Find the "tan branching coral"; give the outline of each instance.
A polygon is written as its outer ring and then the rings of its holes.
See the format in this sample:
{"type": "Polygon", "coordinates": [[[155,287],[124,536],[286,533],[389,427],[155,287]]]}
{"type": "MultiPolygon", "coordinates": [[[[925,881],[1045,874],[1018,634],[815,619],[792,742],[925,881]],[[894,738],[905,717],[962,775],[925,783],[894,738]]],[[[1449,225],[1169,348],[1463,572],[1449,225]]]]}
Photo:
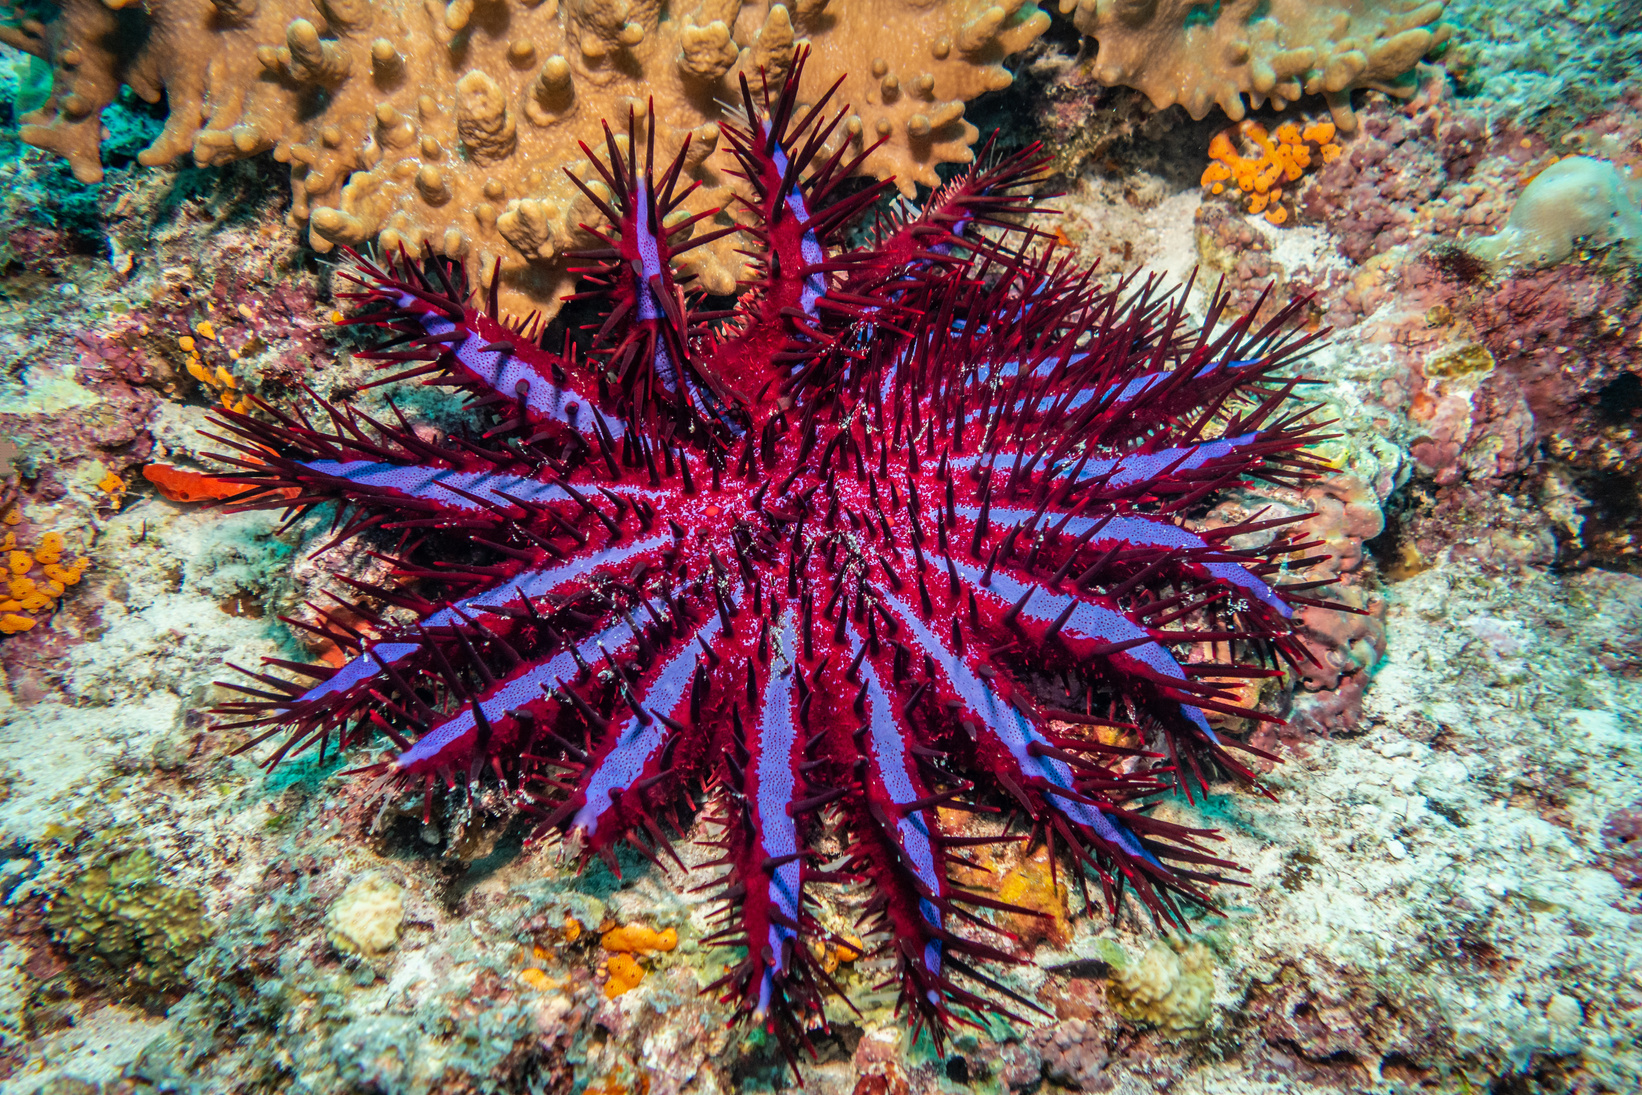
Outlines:
{"type": "MultiPolygon", "coordinates": [[[[595,222],[595,210],[564,175],[591,171],[577,143],[602,142],[601,118],[622,129],[629,114],[656,129],[658,154],[669,157],[689,137],[689,173],[705,185],[690,201],[691,212],[728,204],[728,152],[718,148],[724,103],[740,102],[739,78],[780,80],[806,44],[813,53],[806,85],[816,91],[845,76],[836,103],[852,106],[840,135],[859,150],[883,138],[865,168],[911,192],[914,184],[935,185],[938,164],[968,162],[978,131],[964,119],[965,102],[1012,80],[1000,62],[1045,31],[1049,17],[1026,0],[797,0],[791,7],[759,0],[143,0],[62,0],[58,19],[0,28],[0,38],[55,64],[52,100],[23,128],[24,141],[65,155],[81,180],[100,179],[101,112],[125,82],[147,101],[167,100],[168,123],[139,162],[164,165],[190,152],[199,165],[219,164],[267,151],[292,166],[293,224],[305,225],[317,250],[378,239],[470,258],[487,282],[498,259],[512,305],[547,306],[568,284],[562,254],[588,237],[577,226],[595,222]]],[[[729,238],[691,254],[702,285],[728,292],[743,268],[729,238]]]]}
{"type": "Polygon", "coordinates": [[[1234,121],[1241,121],[1248,105],[1257,109],[1269,102],[1280,109],[1306,95],[1324,95],[1337,127],[1348,133],[1356,130],[1349,96],[1353,89],[1370,88],[1404,98],[1414,90],[1398,82],[1426,52],[1446,39],[1450,28],[1439,24],[1445,0],[1060,0],[1061,11],[1071,14],[1078,29],[1099,41],[1093,72],[1103,84],[1130,86],[1146,94],[1159,110],[1178,103],[1199,120],[1216,104],[1234,121]]]}

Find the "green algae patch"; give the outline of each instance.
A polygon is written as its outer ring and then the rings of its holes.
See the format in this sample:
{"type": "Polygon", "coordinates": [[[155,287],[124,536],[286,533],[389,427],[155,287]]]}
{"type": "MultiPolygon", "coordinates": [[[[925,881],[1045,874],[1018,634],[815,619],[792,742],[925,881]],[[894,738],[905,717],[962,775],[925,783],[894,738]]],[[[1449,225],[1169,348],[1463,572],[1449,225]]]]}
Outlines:
{"type": "Polygon", "coordinates": [[[146,847],[98,840],[89,845],[77,871],[52,898],[46,919],[54,941],[67,949],[81,975],[118,994],[148,1005],[188,986],[186,967],[208,939],[199,892],[167,883],[158,862],[146,847]]]}

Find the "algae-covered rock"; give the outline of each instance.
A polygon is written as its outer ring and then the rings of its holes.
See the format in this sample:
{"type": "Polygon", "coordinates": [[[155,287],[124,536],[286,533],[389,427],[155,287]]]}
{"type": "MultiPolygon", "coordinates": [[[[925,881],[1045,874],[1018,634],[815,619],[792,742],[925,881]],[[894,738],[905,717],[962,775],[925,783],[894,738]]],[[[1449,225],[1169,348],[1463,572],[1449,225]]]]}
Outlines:
{"type": "Polygon", "coordinates": [[[350,885],[331,907],[326,920],[328,937],[335,948],[345,954],[375,956],[385,953],[397,943],[404,914],[402,891],[398,885],[372,873],[350,885]]]}
{"type": "MultiPolygon", "coordinates": [[[[1166,1035],[1181,1036],[1203,1029],[1211,1016],[1214,985],[1212,955],[1202,943],[1166,942],[1154,941],[1140,957],[1113,961],[1107,993],[1119,1013],[1129,1020],[1156,1027],[1166,1035]]],[[[1108,951],[1103,957],[1116,957],[1108,951]]]]}
{"type": "Polygon", "coordinates": [[[146,846],[99,839],[92,842],[80,860],[80,867],[51,899],[47,919],[54,941],[68,950],[81,974],[137,1001],[148,1002],[188,986],[186,967],[208,937],[199,892],[167,883],[161,866],[146,846]]]}
{"type": "Polygon", "coordinates": [[[1511,211],[1505,228],[1499,233],[1472,241],[1468,246],[1471,253],[1486,262],[1497,264],[1519,263],[1543,268],[1557,265],[1572,256],[1579,241],[1586,240],[1596,246],[1614,245],[1633,261],[1642,257],[1642,179],[1634,179],[1610,162],[1583,156],[1569,156],[1542,170],[1523,191],[1511,211]]]}

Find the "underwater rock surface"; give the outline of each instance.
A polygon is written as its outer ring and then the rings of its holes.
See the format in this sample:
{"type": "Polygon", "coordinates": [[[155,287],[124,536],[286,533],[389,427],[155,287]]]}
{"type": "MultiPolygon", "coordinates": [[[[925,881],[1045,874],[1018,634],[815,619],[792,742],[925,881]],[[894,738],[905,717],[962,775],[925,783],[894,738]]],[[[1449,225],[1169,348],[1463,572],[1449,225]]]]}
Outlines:
{"type": "MultiPolygon", "coordinates": [[[[1359,93],[1339,158],[1280,183],[1283,224],[1199,185],[1226,117],[1164,112],[1110,145],[1068,180],[1051,227],[1109,276],[1143,269],[1225,283],[1245,309],[1266,285],[1318,293],[1308,320],[1335,328],[1307,369],[1336,438],[1314,447],[1336,472],[1301,489],[1235,488],[1204,522],[1315,510],[1307,527],[1331,557],[1306,574],[1368,614],[1304,616],[1317,667],[1248,697],[1289,722],[1250,739],[1282,760],[1261,776],[1275,802],[1214,785],[1208,800],[1164,799],[1156,817],[1219,830],[1248,875],[1185,935],[1163,936],[1133,907],[1113,922],[1021,849],[985,849],[976,876],[1047,917],[1014,917],[1027,962],[993,973],[1052,1017],[958,1033],[944,1055],[906,1037],[881,968],[844,940],[817,957],[861,1011],[831,999],[806,1092],[1629,1092],[1642,1083],[1642,932],[1642,564],[1642,345],[1635,261],[1585,240],[1551,269],[1476,269],[1454,245],[1498,233],[1537,174],[1574,151],[1628,168],[1642,161],[1642,112],[1626,5],[1569,5],[1557,20],[1451,0],[1446,51],[1421,63],[1418,95],[1406,101],[1359,93]]],[[[244,392],[293,401],[304,386],[389,414],[338,326],[331,271],[286,226],[285,169],[255,158],[218,169],[143,169],[131,161],[160,125],[140,104],[110,107],[107,178],[90,187],[18,141],[16,104],[40,95],[39,74],[8,52],[0,149],[0,402],[8,530],[30,548],[54,531],[88,566],[33,628],[0,639],[0,1092],[725,1092],[793,1089],[778,1050],[699,989],[724,972],[709,946],[703,848],[675,841],[695,880],[623,853],[621,879],[548,843],[526,846],[499,796],[424,820],[420,793],[381,800],[347,770],[370,758],[305,754],[268,773],[207,721],[229,662],[323,657],[280,619],[323,599],[335,568],[369,581],[382,564],[357,547],[316,562],[328,520],[230,513],[192,501],[224,467],[196,431],[244,392]]],[[[1057,19],[999,100],[976,99],[967,117],[1070,148],[1113,100],[1084,78],[1075,29],[1057,19]]],[[[392,395],[418,424],[445,430],[463,419],[454,398],[404,385],[392,395]]],[[[1304,101],[1263,123],[1328,117],[1325,103],[1304,101]]],[[[846,897],[830,912],[843,933],[861,910],[846,897]]]]}

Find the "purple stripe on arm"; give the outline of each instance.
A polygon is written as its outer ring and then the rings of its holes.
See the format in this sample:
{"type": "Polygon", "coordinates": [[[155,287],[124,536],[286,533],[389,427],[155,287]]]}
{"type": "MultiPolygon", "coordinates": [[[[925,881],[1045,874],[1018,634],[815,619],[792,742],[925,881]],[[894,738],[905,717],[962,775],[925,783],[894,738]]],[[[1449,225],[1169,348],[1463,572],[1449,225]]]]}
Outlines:
{"type": "MultiPolygon", "coordinates": [[[[920,796],[903,735],[906,729],[896,718],[895,709],[871,661],[863,660],[861,668],[866,691],[871,763],[892,802],[900,806],[916,801],[920,796]]],[[[898,818],[895,836],[914,873],[933,894],[943,892],[944,881],[937,866],[925,811],[915,811],[898,818]]],[[[926,969],[933,975],[940,975],[942,967],[941,942],[932,939],[926,946],[923,958],[926,969]]],[[[927,899],[919,899],[920,914],[937,932],[943,929],[943,921],[939,910],[927,899]]],[[[863,640],[852,626],[848,631],[851,658],[860,652],[863,640]]]]}
{"type": "MultiPolygon", "coordinates": [[[[1113,609],[1080,601],[1063,626],[1062,633],[1104,643],[1121,642],[1151,637],[1148,631],[1113,609]]],[[[977,592],[1004,604],[1014,604],[1029,588],[1005,572],[994,571],[989,587],[981,587],[982,570],[968,563],[953,559],[953,565],[977,592]]],[[[1154,640],[1123,651],[1121,656],[1134,658],[1164,677],[1183,682],[1187,680],[1184,670],[1167,649],[1154,640]]],[[[1070,596],[1038,588],[1020,612],[1026,618],[1045,622],[1055,620],[1073,600],[1070,596]]],[[[1212,742],[1218,744],[1218,739],[1201,711],[1194,706],[1179,704],[1181,712],[1212,742]]]]}
{"type": "MultiPolygon", "coordinates": [[[[1135,377],[1116,390],[1107,409],[1119,409],[1138,400],[1152,389],[1170,378],[1173,373],[1155,373],[1135,377]]],[[[1261,359],[1251,359],[1231,362],[1212,362],[1200,368],[1192,379],[1205,380],[1223,368],[1237,369],[1255,364],[1261,359]]],[[[1116,388],[1115,384],[1099,393],[1103,399],[1116,388]]]]}
{"type": "Polygon", "coordinates": [[[1251,433],[1193,445],[1164,449],[1149,453],[1133,453],[1116,459],[1090,460],[1079,476],[1080,481],[1105,478],[1104,487],[1121,488],[1140,484],[1167,474],[1196,470],[1213,461],[1235,453],[1238,449],[1253,443],[1259,435],[1251,433]]]}
{"type": "MultiPolygon", "coordinates": [[[[597,764],[587,785],[585,801],[574,817],[571,828],[591,837],[612,804],[611,793],[626,791],[640,778],[647,763],[660,752],[671,730],[660,719],[653,719],[647,728],[634,716],[622,727],[616,746],[597,764]]],[[[711,643],[721,628],[720,616],[710,615],[691,640],[663,666],[640,702],[649,710],[671,715],[685,695],[692,681],[697,648],[695,639],[711,643]]]]}
{"type": "Polygon", "coordinates": [[[634,288],[638,303],[637,321],[654,320],[660,317],[659,307],[650,288],[650,280],[661,276],[663,271],[656,234],[643,230],[642,224],[648,213],[648,182],[641,176],[638,180],[633,202],[635,235],[634,243],[639,253],[639,268],[634,271],[635,284],[634,288]]]}
{"type": "MultiPolygon", "coordinates": [[[[505,583],[431,614],[423,622],[424,627],[447,627],[461,623],[463,615],[502,607],[519,599],[521,594],[536,598],[583,577],[599,566],[626,561],[636,555],[661,548],[670,543],[671,539],[659,536],[642,541],[621,545],[570,560],[560,566],[524,572],[505,583]]],[[[377,642],[344,665],[331,677],[283,706],[283,710],[344,693],[377,677],[385,664],[396,664],[422,647],[416,642],[377,642]]]]}
{"type": "MultiPolygon", "coordinates": [[[[480,701],[479,706],[488,721],[493,723],[501,719],[510,711],[543,697],[543,687],[557,687],[580,670],[576,659],[567,649],[501,684],[490,696],[480,701]]],[[[477,728],[473,707],[469,703],[426,733],[394,761],[395,768],[404,769],[419,763],[437,762],[440,754],[477,728]]],[[[601,647],[622,647],[633,639],[633,630],[624,620],[598,633],[576,647],[584,663],[602,657],[601,647]]]]}
{"type": "MultiPolygon", "coordinates": [[[[1258,435],[1251,433],[1191,445],[1087,461],[1078,477],[1079,482],[1105,478],[1104,487],[1121,488],[1136,485],[1166,474],[1197,470],[1212,461],[1235,453],[1237,449],[1254,442],[1258,435]]],[[[950,466],[961,468],[973,467],[986,459],[981,454],[950,458],[950,466]]],[[[996,461],[1001,464],[1017,455],[1012,450],[996,453],[996,461]]],[[[1044,405],[1039,408],[1047,411],[1050,406],[1044,405]]],[[[971,416],[977,416],[982,412],[976,411],[971,416]]]]}
{"type": "MultiPolygon", "coordinates": [[[[1121,541],[1131,546],[1194,549],[1221,551],[1194,533],[1168,522],[1134,515],[1106,519],[1075,517],[1066,522],[1065,534],[1079,536],[1104,519],[1104,526],[1090,543],[1091,548],[1102,550],[1121,541]]],[[[1241,589],[1272,608],[1284,618],[1292,618],[1293,610],[1272,587],[1239,564],[1231,561],[1212,561],[1195,564],[1217,580],[1241,589]]],[[[1002,523],[1024,523],[1036,516],[1032,510],[993,508],[990,513],[993,520],[1002,523]]],[[[957,513],[971,520],[979,519],[979,507],[957,506],[957,513]]]]}
{"type": "Polygon", "coordinates": [[[559,487],[533,478],[496,473],[472,472],[383,462],[315,460],[300,462],[300,466],[319,474],[345,479],[354,484],[392,490],[404,496],[434,501],[445,507],[473,512],[483,508],[471,495],[499,506],[509,505],[506,495],[526,501],[540,502],[568,500],[568,495],[559,487]]]}
{"type": "Polygon", "coordinates": [[[421,648],[419,643],[382,642],[370,645],[365,651],[341,667],[333,676],[282,706],[280,710],[289,711],[298,706],[343,693],[362,683],[372,680],[380,673],[384,664],[395,664],[421,648]]]}
{"type": "MultiPolygon", "coordinates": [[[[757,793],[753,802],[755,831],[760,850],[766,858],[789,856],[798,851],[796,822],[786,808],[796,799],[795,751],[800,740],[793,713],[794,673],[802,670],[790,665],[784,673],[772,662],[764,689],[761,716],[756,726],[750,729],[749,751],[756,760],[757,793]]],[[[796,859],[771,870],[768,895],[770,904],[795,923],[799,920],[802,866],[796,859]]],[[[773,922],[769,923],[767,942],[775,959],[764,971],[756,1014],[766,1014],[773,996],[775,979],[786,972],[787,946],[796,937],[792,929],[773,922]]],[[[793,611],[789,605],[782,622],[781,650],[790,652],[800,649],[795,632],[793,611]]]]}
{"type": "MultiPolygon", "coordinates": [[[[806,264],[813,265],[825,260],[825,253],[810,223],[810,217],[800,189],[795,180],[787,199],[787,205],[795,221],[803,230],[800,245],[800,252],[806,264]]],[[[801,307],[806,315],[813,317],[817,311],[817,302],[825,293],[827,288],[824,273],[814,273],[804,279],[800,301],[801,307]]],[[[788,159],[777,143],[772,152],[772,158],[778,173],[784,177],[788,167],[788,159]]]]}
{"type": "Polygon", "coordinates": [[[541,597],[569,583],[583,578],[599,567],[625,562],[639,555],[660,549],[673,542],[670,538],[657,536],[645,540],[622,544],[584,555],[576,556],[556,566],[522,572],[506,582],[433,613],[422,622],[424,627],[447,627],[461,622],[461,615],[501,608],[519,600],[521,595],[533,598],[541,597]]]}
{"type": "MultiPolygon", "coordinates": [[[[515,353],[485,350],[488,340],[473,332],[452,348],[462,368],[498,393],[515,398],[521,381],[528,385],[524,399],[527,408],[540,418],[566,424],[589,440],[597,441],[598,432],[591,413],[576,413],[591,405],[591,401],[557,385],[553,379],[515,353]]],[[[429,334],[442,335],[455,330],[457,325],[434,312],[423,312],[420,318],[421,325],[429,334]]],[[[624,420],[606,415],[605,422],[613,437],[619,438],[626,433],[624,420]]],[[[398,298],[401,308],[419,307],[419,300],[407,294],[398,298]]]]}

